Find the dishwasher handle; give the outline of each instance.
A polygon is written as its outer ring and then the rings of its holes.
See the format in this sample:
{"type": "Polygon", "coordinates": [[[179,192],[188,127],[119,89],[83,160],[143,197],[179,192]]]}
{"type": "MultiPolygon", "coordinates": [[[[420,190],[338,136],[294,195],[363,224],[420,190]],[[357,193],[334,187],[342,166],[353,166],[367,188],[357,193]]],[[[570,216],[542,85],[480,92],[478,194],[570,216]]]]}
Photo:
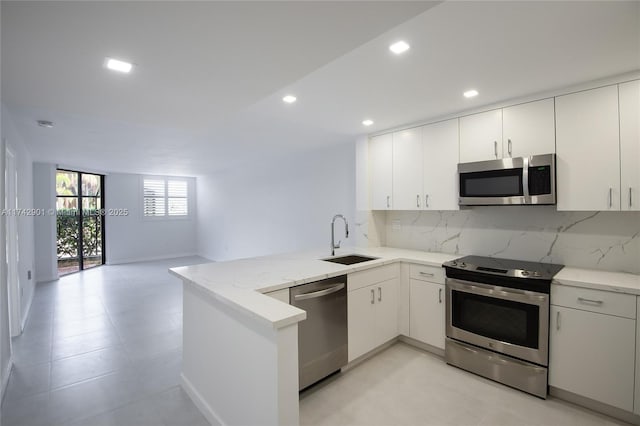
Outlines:
{"type": "Polygon", "coordinates": [[[341,290],[345,287],[345,283],[339,283],[331,287],[325,289],[312,292],[295,295],[294,298],[295,301],[310,299],[325,296],[337,292],[341,290]]]}

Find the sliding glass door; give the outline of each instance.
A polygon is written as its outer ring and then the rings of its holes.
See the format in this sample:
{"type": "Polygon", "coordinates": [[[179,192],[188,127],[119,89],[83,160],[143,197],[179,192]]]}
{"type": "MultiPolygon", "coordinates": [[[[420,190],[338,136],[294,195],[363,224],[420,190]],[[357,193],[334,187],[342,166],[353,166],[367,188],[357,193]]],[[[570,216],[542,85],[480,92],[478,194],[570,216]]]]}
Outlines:
{"type": "Polygon", "coordinates": [[[67,170],[57,170],[56,181],[57,239],[58,273],[62,275],[90,268],[104,264],[104,217],[103,213],[104,199],[104,176],[100,175],[67,170]]]}

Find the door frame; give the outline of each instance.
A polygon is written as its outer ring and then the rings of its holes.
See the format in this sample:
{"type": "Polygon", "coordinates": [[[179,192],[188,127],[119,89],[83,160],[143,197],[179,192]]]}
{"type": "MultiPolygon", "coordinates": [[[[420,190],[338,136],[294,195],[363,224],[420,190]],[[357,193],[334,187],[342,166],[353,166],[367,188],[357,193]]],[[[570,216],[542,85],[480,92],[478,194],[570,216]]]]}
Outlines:
{"type": "MultiPolygon", "coordinates": [[[[105,184],[105,175],[97,173],[87,172],[57,167],[55,171],[57,176],[57,172],[76,173],[78,180],[78,193],[76,196],[78,200],[79,212],[78,220],[79,234],[78,246],[77,250],[78,256],[78,271],[72,272],[73,273],[80,272],[85,270],[84,265],[83,232],[82,234],[84,217],[83,202],[84,195],[82,191],[82,176],[86,174],[98,176],[100,177],[100,200],[101,208],[104,212],[105,194],[104,188],[105,184]]],[[[101,214],[101,250],[101,266],[106,265],[106,257],[105,224],[105,220],[106,214],[101,214]]],[[[58,196],[56,190],[56,205],[58,196]]],[[[57,238],[57,226],[56,228],[56,240],[57,238]]],[[[56,251],[56,260],[57,258],[57,249],[56,251]]]]}
{"type": "Polygon", "coordinates": [[[19,242],[17,212],[18,205],[17,198],[17,177],[16,158],[14,153],[7,144],[5,148],[5,208],[8,213],[5,218],[6,222],[5,228],[6,236],[7,270],[7,283],[9,307],[9,325],[12,338],[22,333],[21,308],[21,295],[22,291],[21,287],[19,269],[19,242]]]}

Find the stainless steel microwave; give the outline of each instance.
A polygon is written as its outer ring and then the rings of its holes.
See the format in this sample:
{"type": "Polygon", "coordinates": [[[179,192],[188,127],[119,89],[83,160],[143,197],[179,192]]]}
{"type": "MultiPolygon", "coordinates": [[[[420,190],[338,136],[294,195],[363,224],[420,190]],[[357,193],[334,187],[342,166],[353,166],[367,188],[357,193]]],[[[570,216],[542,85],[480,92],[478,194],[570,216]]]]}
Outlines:
{"type": "Polygon", "coordinates": [[[459,206],[488,205],[556,205],[555,154],[546,154],[527,157],[507,158],[495,160],[458,164],[459,186],[459,206]]]}

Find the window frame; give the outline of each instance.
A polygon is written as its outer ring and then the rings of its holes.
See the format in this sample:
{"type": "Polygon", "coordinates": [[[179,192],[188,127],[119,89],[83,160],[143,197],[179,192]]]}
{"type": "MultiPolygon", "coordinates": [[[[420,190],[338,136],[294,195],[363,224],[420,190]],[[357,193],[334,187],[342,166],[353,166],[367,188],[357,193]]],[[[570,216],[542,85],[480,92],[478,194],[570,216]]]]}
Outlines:
{"type": "Polygon", "coordinates": [[[150,175],[143,175],[140,180],[140,206],[141,210],[140,215],[144,221],[150,221],[167,220],[171,221],[190,220],[193,216],[193,196],[191,178],[185,177],[164,176],[150,175]],[[164,190],[163,194],[165,206],[163,215],[150,216],[145,214],[145,199],[149,197],[145,197],[145,180],[162,180],[164,185],[164,190]],[[181,197],[169,197],[168,189],[170,181],[178,181],[186,183],[186,201],[187,215],[169,215],[169,198],[183,198],[181,197]]]}

